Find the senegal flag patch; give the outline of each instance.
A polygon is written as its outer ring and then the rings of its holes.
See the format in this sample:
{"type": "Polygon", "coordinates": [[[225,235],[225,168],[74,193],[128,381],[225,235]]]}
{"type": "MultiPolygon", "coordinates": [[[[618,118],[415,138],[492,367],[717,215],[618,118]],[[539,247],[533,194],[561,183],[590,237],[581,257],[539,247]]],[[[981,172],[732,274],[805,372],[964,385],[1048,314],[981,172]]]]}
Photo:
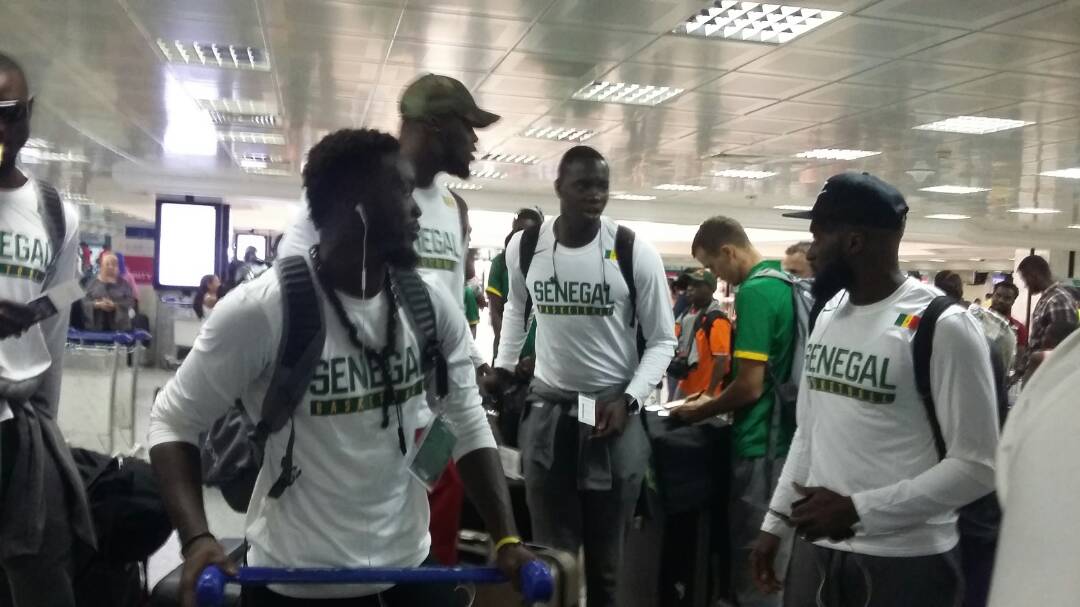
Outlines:
{"type": "Polygon", "coordinates": [[[895,322],[895,326],[901,327],[912,330],[917,330],[919,323],[921,317],[913,315],[900,314],[895,322]]]}
{"type": "Polygon", "coordinates": [[[612,248],[612,250],[605,250],[604,258],[607,260],[617,261],[617,257],[615,252],[612,248]]]}

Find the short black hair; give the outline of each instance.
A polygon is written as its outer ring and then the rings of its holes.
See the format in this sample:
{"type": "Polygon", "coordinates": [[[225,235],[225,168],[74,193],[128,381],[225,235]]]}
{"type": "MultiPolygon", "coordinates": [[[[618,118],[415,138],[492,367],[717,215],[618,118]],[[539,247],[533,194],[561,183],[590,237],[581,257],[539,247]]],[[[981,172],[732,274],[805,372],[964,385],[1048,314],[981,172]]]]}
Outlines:
{"type": "Polygon", "coordinates": [[[600,161],[606,163],[606,159],[599,152],[593,148],[588,146],[575,146],[567,151],[562,157],[559,163],[557,171],[557,178],[561,180],[570,164],[581,161],[600,161]]]}
{"type": "Polygon", "coordinates": [[[521,208],[518,212],[515,218],[515,221],[527,220],[543,224],[543,216],[539,211],[533,208],[521,208]]]}
{"type": "Polygon", "coordinates": [[[801,241],[788,247],[785,252],[786,255],[791,255],[799,253],[806,255],[812,245],[812,243],[808,241],[801,241]]]}
{"type": "Polygon", "coordinates": [[[955,272],[947,270],[943,270],[935,275],[934,282],[934,286],[939,289],[947,295],[955,299],[963,300],[963,279],[955,272]]]}
{"type": "MultiPolygon", "coordinates": [[[[385,155],[398,153],[400,149],[399,141],[391,135],[373,129],[342,129],[326,136],[309,151],[306,165],[303,171],[303,185],[306,190],[310,216],[316,228],[321,228],[333,207],[344,197],[357,195],[350,188],[373,180],[379,171],[383,170],[382,159],[385,155]]],[[[358,198],[357,203],[366,201],[358,198]]]]}
{"type": "Polygon", "coordinates": [[[1049,278],[1051,275],[1051,270],[1048,262],[1042,257],[1038,255],[1029,255],[1020,262],[1017,267],[1017,272],[1028,272],[1049,278]]]}
{"type": "Polygon", "coordinates": [[[697,232],[692,243],[691,252],[693,254],[700,250],[710,254],[716,253],[723,245],[730,245],[740,248],[750,247],[750,241],[742,225],[735,219],[723,216],[714,216],[702,223],[697,232]]]}
{"type": "Polygon", "coordinates": [[[5,72],[13,72],[18,74],[26,85],[28,87],[30,87],[25,72],[21,65],[13,58],[6,54],[0,52],[0,71],[5,72]]]}
{"type": "Polygon", "coordinates": [[[998,283],[994,285],[992,292],[995,292],[999,289],[1005,288],[1011,290],[1015,296],[1019,296],[1019,288],[1012,282],[1007,280],[998,283]]]}

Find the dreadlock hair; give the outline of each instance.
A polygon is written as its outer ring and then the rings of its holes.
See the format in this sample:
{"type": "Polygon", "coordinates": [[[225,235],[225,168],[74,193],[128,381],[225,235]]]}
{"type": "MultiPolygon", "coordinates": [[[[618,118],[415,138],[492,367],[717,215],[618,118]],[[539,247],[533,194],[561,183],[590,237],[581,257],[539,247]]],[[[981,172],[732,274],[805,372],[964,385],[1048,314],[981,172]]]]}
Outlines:
{"type": "MultiPolygon", "coordinates": [[[[384,170],[383,159],[386,155],[399,153],[399,141],[391,135],[373,129],[342,129],[326,136],[309,150],[307,163],[303,171],[303,184],[306,189],[310,215],[316,228],[321,229],[330,215],[332,209],[344,199],[357,196],[359,185],[374,180],[379,172],[384,170]]],[[[362,197],[355,202],[367,204],[362,197]]]]}

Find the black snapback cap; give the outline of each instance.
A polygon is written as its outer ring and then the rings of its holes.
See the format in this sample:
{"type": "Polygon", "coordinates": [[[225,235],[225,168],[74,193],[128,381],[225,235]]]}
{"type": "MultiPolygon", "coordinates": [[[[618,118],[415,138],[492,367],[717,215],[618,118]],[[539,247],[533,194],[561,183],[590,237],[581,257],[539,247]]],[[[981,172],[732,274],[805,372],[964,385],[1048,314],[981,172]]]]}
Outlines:
{"type": "Polygon", "coordinates": [[[887,229],[899,229],[903,227],[909,208],[903,196],[896,188],[875,176],[865,172],[845,172],[829,178],[816,200],[811,211],[787,213],[783,217],[806,219],[821,222],[887,229]]]}

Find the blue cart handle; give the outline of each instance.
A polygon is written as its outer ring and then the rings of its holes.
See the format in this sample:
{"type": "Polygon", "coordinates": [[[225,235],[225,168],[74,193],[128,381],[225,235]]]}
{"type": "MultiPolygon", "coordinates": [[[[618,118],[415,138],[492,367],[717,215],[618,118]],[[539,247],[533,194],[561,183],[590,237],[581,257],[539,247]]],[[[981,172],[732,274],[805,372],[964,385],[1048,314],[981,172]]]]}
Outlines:
{"type": "MultiPolygon", "coordinates": [[[[314,569],[251,567],[240,567],[236,576],[229,576],[216,566],[207,567],[199,577],[196,587],[197,603],[199,607],[221,607],[224,603],[225,584],[230,583],[251,586],[265,586],[269,584],[381,584],[420,583],[463,583],[496,584],[505,583],[507,579],[498,568],[490,567],[430,567],[406,568],[314,569]]],[[[525,563],[520,572],[520,583],[522,594],[528,603],[545,602],[551,600],[554,590],[552,573],[546,564],[538,560],[525,563]]]]}

